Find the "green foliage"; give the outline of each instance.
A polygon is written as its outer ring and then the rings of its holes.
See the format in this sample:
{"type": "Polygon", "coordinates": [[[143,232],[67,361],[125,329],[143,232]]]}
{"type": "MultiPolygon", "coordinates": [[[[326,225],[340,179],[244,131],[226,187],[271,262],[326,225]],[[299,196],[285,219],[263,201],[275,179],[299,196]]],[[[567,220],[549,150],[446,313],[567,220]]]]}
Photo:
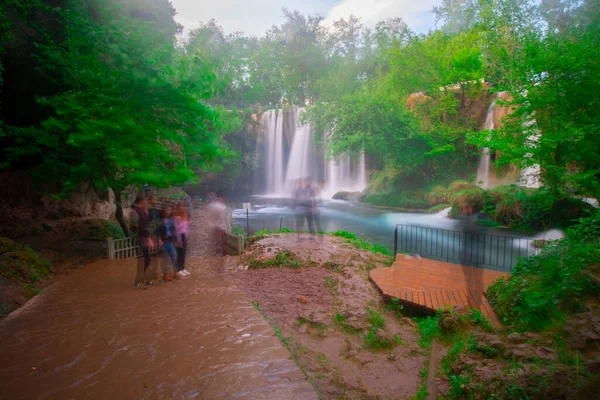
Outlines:
{"type": "Polygon", "coordinates": [[[421,210],[430,208],[430,202],[423,193],[419,192],[403,191],[398,193],[376,194],[369,195],[364,199],[364,203],[381,206],[403,208],[410,209],[419,209],[421,210]]]}
{"type": "Polygon", "coordinates": [[[402,311],[404,308],[399,299],[395,298],[391,298],[388,304],[387,303],[385,308],[387,312],[394,312],[398,317],[402,317],[402,311]]]}
{"type": "Polygon", "coordinates": [[[339,280],[336,278],[328,277],[328,276],[324,278],[324,281],[325,285],[328,289],[334,296],[338,294],[338,290],[339,280]]]}
{"type": "Polygon", "coordinates": [[[232,228],[232,235],[237,236],[246,236],[246,232],[242,227],[235,225],[232,228]]]}
{"type": "Polygon", "coordinates": [[[248,268],[251,269],[274,268],[275,267],[296,269],[311,266],[315,263],[308,261],[303,261],[298,258],[295,254],[287,250],[282,250],[277,253],[273,258],[259,259],[248,259],[248,268]]]}
{"type": "Polygon", "coordinates": [[[361,332],[361,330],[350,325],[346,322],[346,317],[338,311],[336,311],[336,315],[334,317],[334,323],[344,330],[344,332],[345,332],[349,334],[356,334],[361,332]]]}
{"type": "Polygon", "coordinates": [[[594,285],[589,270],[600,259],[599,238],[600,214],[597,212],[591,216],[582,220],[569,230],[565,239],[548,244],[537,254],[519,261],[510,278],[498,280],[488,288],[487,297],[502,322],[511,329],[524,330],[541,330],[562,322],[565,312],[581,309],[581,303],[587,296],[598,292],[598,287],[594,285]]]}
{"type": "Polygon", "coordinates": [[[24,296],[28,298],[35,296],[41,291],[39,285],[43,279],[51,277],[54,271],[51,264],[28,246],[24,246],[7,238],[0,238],[0,282],[22,285],[24,296]]]}
{"type": "Polygon", "coordinates": [[[362,239],[355,237],[357,236],[353,233],[339,230],[331,234],[335,236],[344,238],[348,240],[348,242],[358,249],[365,250],[375,254],[381,254],[391,256],[391,253],[386,247],[370,243],[362,239]]]}
{"type": "Polygon", "coordinates": [[[357,239],[355,233],[345,231],[341,230],[339,230],[334,232],[331,234],[337,237],[340,237],[351,240],[355,240],[357,239]]]}
{"type": "MultiPolygon", "coordinates": [[[[168,1],[144,6],[132,1],[90,1],[70,0],[61,8],[43,7],[37,17],[42,22],[28,26],[31,31],[24,40],[32,40],[30,60],[35,66],[36,87],[28,100],[19,95],[17,104],[23,101],[34,103],[33,96],[39,100],[30,116],[20,120],[1,114],[8,124],[0,132],[2,161],[0,168],[33,167],[33,175],[42,182],[53,182],[60,176],[60,196],[67,196],[83,182],[91,182],[100,189],[114,188],[119,209],[121,205],[121,191],[130,185],[148,184],[162,187],[194,180],[198,169],[208,169],[228,153],[222,149],[221,132],[236,125],[236,118],[225,119],[220,111],[202,102],[212,94],[215,75],[210,65],[195,54],[187,53],[175,45],[175,36],[179,28],[173,19],[174,10],[168,1]],[[132,15],[145,15],[134,19],[132,15]]],[[[20,88],[29,77],[13,68],[12,73],[21,83],[13,87],[20,88]]]]}
{"type": "Polygon", "coordinates": [[[419,344],[422,348],[430,348],[432,343],[433,339],[441,337],[441,332],[439,328],[438,321],[439,315],[435,315],[437,316],[421,318],[416,319],[417,325],[418,330],[421,338],[419,344]]]}
{"type": "Polygon", "coordinates": [[[367,313],[368,315],[367,319],[371,326],[377,328],[382,328],[385,326],[385,322],[381,314],[375,310],[371,309],[367,309],[367,313]]]}

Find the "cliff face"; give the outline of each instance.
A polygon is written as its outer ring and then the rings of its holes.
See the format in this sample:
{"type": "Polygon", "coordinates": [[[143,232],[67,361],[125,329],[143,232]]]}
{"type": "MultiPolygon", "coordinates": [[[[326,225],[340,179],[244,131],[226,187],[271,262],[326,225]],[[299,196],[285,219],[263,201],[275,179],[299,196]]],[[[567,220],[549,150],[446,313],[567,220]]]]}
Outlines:
{"type": "Polygon", "coordinates": [[[57,188],[50,184],[43,187],[34,185],[29,177],[25,173],[5,171],[0,173],[0,186],[2,190],[0,194],[0,232],[14,237],[19,228],[25,228],[35,220],[50,219],[50,220],[74,217],[84,218],[111,219],[117,209],[114,200],[114,193],[110,190],[104,193],[88,184],[82,184],[69,198],[62,200],[54,198],[51,193],[57,188]]]}

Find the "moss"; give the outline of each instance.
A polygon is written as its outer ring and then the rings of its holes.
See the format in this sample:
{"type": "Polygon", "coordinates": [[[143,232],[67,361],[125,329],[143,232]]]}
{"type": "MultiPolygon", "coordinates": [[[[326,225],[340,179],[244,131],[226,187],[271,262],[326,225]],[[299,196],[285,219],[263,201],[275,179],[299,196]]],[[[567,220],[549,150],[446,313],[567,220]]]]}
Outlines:
{"type": "Polygon", "coordinates": [[[42,279],[50,277],[54,271],[52,266],[49,261],[40,256],[37,252],[27,246],[22,245],[12,240],[5,238],[0,238],[0,280],[5,283],[22,286],[23,290],[23,295],[28,298],[33,297],[41,291],[40,283],[42,279]]]}
{"type": "Polygon", "coordinates": [[[28,246],[22,245],[12,240],[5,238],[0,238],[0,279],[27,283],[32,283],[37,281],[52,274],[53,270],[52,265],[35,251],[28,246]]]}

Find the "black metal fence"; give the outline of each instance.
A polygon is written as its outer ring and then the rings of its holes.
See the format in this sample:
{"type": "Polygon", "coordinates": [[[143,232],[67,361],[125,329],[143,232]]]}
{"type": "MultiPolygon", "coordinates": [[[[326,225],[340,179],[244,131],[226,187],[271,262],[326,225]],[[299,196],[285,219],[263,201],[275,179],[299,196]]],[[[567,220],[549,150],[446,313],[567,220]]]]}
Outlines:
{"type": "Polygon", "coordinates": [[[513,236],[505,236],[474,232],[446,230],[442,229],[398,224],[394,234],[394,259],[398,253],[417,254],[427,258],[457,264],[510,272],[519,259],[537,253],[540,249],[533,246],[535,240],[513,236]]]}

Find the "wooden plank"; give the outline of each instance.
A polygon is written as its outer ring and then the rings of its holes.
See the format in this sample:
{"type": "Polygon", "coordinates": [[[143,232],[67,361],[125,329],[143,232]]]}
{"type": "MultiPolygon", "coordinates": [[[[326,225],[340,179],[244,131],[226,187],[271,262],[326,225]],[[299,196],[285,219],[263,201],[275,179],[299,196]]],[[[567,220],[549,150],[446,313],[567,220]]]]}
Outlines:
{"type": "Polygon", "coordinates": [[[470,308],[480,309],[479,308],[478,304],[475,298],[469,289],[465,289],[465,292],[469,301],[469,304],[470,308]]]}
{"type": "Polygon", "coordinates": [[[435,291],[431,291],[430,294],[432,302],[432,307],[435,311],[436,310],[439,308],[439,303],[437,299],[437,296],[435,291]]]}
{"type": "Polygon", "coordinates": [[[431,294],[428,290],[426,293],[425,291],[425,297],[426,307],[430,308],[431,309],[435,310],[435,308],[433,305],[432,296],[431,298],[431,294]]]}
{"type": "Polygon", "coordinates": [[[450,300],[452,306],[454,306],[459,305],[459,304],[455,298],[452,290],[450,290],[446,292],[450,300]]]}
{"type": "Polygon", "coordinates": [[[450,298],[449,297],[447,293],[448,292],[444,290],[442,291],[441,292],[443,300],[443,305],[442,307],[450,306],[451,304],[450,298]]]}
{"type": "Polygon", "coordinates": [[[419,301],[418,302],[419,305],[424,306],[425,304],[425,296],[424,296],[422,291],[418,291],[420,292],[417,292],[419,297],[418,298],[419,301]]]}
{"type": "Polygon", "coordinates": [[[458,296],[460,296],[462,303],[465,307],[469,307],[469,303],[464,289],[458,291],[458,296]]]}

